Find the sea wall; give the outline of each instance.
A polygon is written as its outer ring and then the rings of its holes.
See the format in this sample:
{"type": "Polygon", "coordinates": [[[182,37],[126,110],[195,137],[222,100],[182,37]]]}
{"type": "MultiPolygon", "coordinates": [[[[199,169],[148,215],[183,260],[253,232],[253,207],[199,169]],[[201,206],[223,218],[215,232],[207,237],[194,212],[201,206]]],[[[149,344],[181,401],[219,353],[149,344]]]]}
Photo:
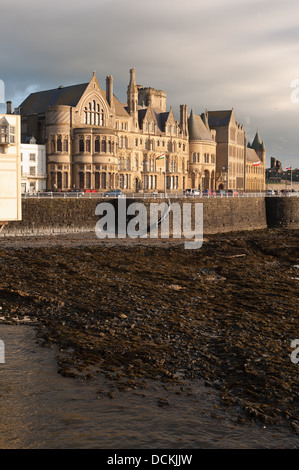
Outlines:
{"type": "MultiPolygon", "coordinates": [[[[261,197],[243,198],[227,198],[186,198],[166,200],[154,199],[126,199],[127,206],[134,202],[141,202],[146,205],[149,214],[149,203],[161,204],[161,202],[182,204],[191,203],[193,212],[195,203],[203,203],[203,222],[204,234],[223,233],[233,231],[262,229],[268,226],[284,226],[296,229],[299,225],[298,219],[299,215],[299,198],[265,198],[261,197]]],[[[2,231],[1,236],[16,235],[32,235],[94,231],[99,217],[95,213],[97,205],[102,202],[112,202],[117,210],[118,199],[92,199],[83,197],[76,199],[22,199],[22,221],[9,223],[2,231]]],[[[172,221],[170,216],[170,227],[172,221]]]]}
{"type": "Polygon", "coordinates": [[[295,229],[299,229],[299,197],[295,196],[296,197],[266,197],[266,214],[268,227],[282,227],[295,229]]]}

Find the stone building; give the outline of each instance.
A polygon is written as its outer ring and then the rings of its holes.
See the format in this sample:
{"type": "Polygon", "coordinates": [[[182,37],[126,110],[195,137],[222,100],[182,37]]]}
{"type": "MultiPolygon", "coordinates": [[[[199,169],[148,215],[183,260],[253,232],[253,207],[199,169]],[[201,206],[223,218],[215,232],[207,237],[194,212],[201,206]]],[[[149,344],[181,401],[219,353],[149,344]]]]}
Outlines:
{"type": "Polygon", "coordinates": [[[216,141],[215,143],[216,131],[210,130],[207,122],[201,116],[195,115],[192,108],[188,122],[189,138],[189,151],[190,155],[189,168],[189,176],[191,180],[191,188],[210,189],[215,190],[216,166],[216,141]]]}
{"type": "Polygon", "coordinates": [[[7,102],[7,114],[0,114],[0,231],[7,222],[21,220],[21,181],[20,158],[20,131],[21,125],[19,116],[12,114],[11,109],[11,102],[7,102]]]}
{"type": "Polygon", "coordinates": [[[217,189],[229,189],[244,190],[244,186],[246,139],[245,131],[242,125],[237,123],[235,116],[234,109],[230,110],[218,111],[205,111],[205,118],[210,128],[216,131],[217,154],[216,163],[216,185],[217,189]]]}
{"type": "Polygon", "coordinates": [[[253,141],[251,145],[248,141],[246,152],[246,160],[245,183],[245,189],[248,191],[257,192],[265,190],[266,182],[265,184],[266,170],[265,166],[266,162],[266,149],[264,143],[262,142],[258,132],[257,132],[253,141]]]}
{"type": "MultiPolygon", "coordinates": [[[[165,191],[165,185],[168,192],[181,191],[193,185],[199,187],[214,185],[216,145],[208,130],[196,137],[205,140],[193,140],[190,154],[189,137],[189,118],[186,105],[180,105],[179,120],[176,120],[172,107],[166,111],[166,92],[150,88],[145,88],[136,84],[135,69],[131,69],[129,84],[127,90],[127,103],[121,103],[113,94],[113,79],[110,75],[106,79],[106,90],[102,90],[94,72],[91,82],[87,83],[29,94],[18,110],[22,116],[22,138],[23,142],[29,136],[34,136],[39,144],[46,144],[47,160],[48,189],[61,190],[73,188],[92,189],[102,191],[113,188],[119,188],[126,192],[151,191],[165,191]]],[[[196,120],[204,127],[197,115],[196,120]]]]}
{"type": "Polygon", "coordinates": [[[21,183],[22,193],[34,193],[45,190],[47,185],[46,160],[46,146],[36,144],[36,139],[32,137],[25,143],[20,143],[21,161],[21,183]]]}
{"type": "Polygon", "coordinates": [[[189,115],[186,104],[180,105],[178,121],[172,108],[167,110],[166,101],[167,95],[165,91],[139,85],[136,82],[135,70],[131,68],[127,90],[127,103],[121,103],[113,93],[113,76],[106,76],[106,90],[102,89],[94,73],[89,83],[64,87],[30,94],[19,107],[19,112],[22,116],[22,141],[34,135],[38,144],[46,144],[47,168],[47,189],[64,190],[78,188],[103,192],[109,189],[120,189],[125,192],[156,191],[180,192],[187,188],[212,189],[244,189],[245,179],[245,160],[246,140],[244,127],[236,122],[234,110],[224,111],[207,111],[198,116],[192,109],[189,115]]]}

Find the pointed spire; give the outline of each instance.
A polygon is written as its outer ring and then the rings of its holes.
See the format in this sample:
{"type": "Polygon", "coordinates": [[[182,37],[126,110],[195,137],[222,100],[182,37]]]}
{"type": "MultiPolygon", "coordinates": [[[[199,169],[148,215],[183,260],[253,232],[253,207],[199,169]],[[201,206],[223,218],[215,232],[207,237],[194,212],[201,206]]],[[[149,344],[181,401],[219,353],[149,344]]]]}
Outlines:
{"type": "Polygon", "coordinates": [[[188,125],[189,137],[190,140],[199,140],[197,139],[198,135],[198,131],[195,119],[194,114],[193,108],[192,107],[188,121],[188,125]]]}
{"type": "Polygon", "coordinates": [[[261,150],[262,148],[262,142],[260,136],[259,137],[259,132],[257,131],[254,139],[252,143],[251,148],[252,148],[257,151],[257,150],[261,150]]]}

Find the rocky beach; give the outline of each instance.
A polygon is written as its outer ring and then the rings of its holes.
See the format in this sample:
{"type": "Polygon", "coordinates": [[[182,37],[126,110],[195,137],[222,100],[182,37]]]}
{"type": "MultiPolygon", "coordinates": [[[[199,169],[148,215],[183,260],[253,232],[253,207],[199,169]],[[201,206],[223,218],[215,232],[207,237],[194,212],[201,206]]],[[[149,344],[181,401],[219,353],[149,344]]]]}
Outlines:
{"type": "MultiPolygon", "coordinates": [[[[298,337],[299,236],[296,230],[271,229],[248,232],[238,232],[207,236],[200,250],[185,250],[183,240],[98,240],[93,233],[33,237],[5,237],[1,240],[0,255],[1,274],[0,289],[0,324],[29,324],[37,329],[37,335],[44,347],[52,345],[58,346],[57,369],[63,376],[91,380],[103,374],[111,384],[109,392],[99,390],[98,394],[107,393],[112,400],[115,393],[125,393],[129,390],[146,388],[148,380],[175,387],[178,394],[190,393],[188,387],[190,381],[203,380],[206,385],[218,391],[219,407],[230,410],[240,424],[251,421],[269,425],[286,426],[292,433],[299,433],[298,396],[298,365],[291,361],[291,342],[298,337]]],[[[170,406],[167,400],[161,400],[160,407],[170,406]]]]}

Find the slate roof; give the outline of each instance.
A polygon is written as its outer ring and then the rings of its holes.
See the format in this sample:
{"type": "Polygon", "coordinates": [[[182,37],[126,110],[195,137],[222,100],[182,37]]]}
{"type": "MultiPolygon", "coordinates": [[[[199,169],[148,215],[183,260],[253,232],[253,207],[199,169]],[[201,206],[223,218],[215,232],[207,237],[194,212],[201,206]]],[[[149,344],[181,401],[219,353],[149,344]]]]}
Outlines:
{"type": "Polygon", "coordinates": [[[261,139],[258,132],[256,132],[256,134],[251,146],[251,148],[252,148],[256,150],[265,150],[265,148],[264,144],[261,139]]]}
{"type": "Polygon", "coordinates": [[[75,85],[66,87],[32,93],[26,98],[20,106],[22,115],[32,114],[36,113],[41,114],[45,113],[48,106],[59,105],[66,105],[74,107],[78,104],[79,100],[89,84],[88,82],[83,84],[75,85]]]}
{"type": "MultiPolygon", "coordinates": [[[[20,106],[22,115],[35,114],[33,113],[44,114],[48,106],[59,105],[65,105],[73,107],[77,106],[77,105],[86,89],[89,83],[80,84],[64,87],[32,93],[26,98],[20,106]]],[[[114,102],[116,115],[125,116],[129,116],[124,105],[120,103],[114,94],[114,102]]],[[[106,100],[106,91],[101,92],[106,100]]]]}
{"type": "Polygon", "coordinates": [[[210,128],[216,127],[219,126],[227,126],[229,123],[231,119],[232,114],[233,110],[224,110],[222,111],[208,111],[207,115],[208,117],[208,123],[210,128]]]}
{"type": "Polygon", "coordinates": [[[205,125],[202,120],[200,116],[194,114],[193,110],[192,108],[188,121],[188,125],[189,137],[190,141],[209,141],[214,142],[210,132],[205,125]]]}

